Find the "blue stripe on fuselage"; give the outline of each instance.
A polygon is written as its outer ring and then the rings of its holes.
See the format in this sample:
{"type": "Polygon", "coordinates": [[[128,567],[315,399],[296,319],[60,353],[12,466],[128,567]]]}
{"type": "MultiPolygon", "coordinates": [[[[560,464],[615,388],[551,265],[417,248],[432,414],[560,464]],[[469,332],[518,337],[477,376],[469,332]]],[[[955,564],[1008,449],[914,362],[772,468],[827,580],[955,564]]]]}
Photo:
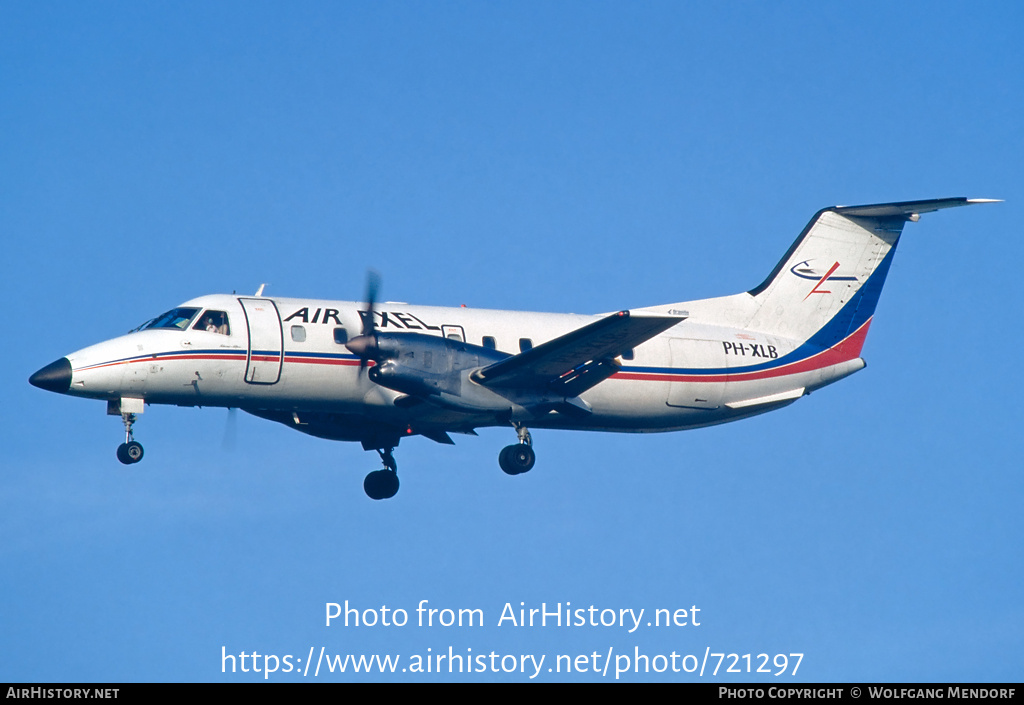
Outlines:
{"type": "Polygon", "coordinates": [[[765,370],[791,364],[809,358],[837,345],[863,326],[873,316],[896,249],[898,237],[887,254],[865,283],[843,307],[820,329],[794,351],[775,360],[741,367],[707,368],[686,368],[623,366],[621,371],[626,372],[659,374],[706,375],[740,374],[765,370]]]}

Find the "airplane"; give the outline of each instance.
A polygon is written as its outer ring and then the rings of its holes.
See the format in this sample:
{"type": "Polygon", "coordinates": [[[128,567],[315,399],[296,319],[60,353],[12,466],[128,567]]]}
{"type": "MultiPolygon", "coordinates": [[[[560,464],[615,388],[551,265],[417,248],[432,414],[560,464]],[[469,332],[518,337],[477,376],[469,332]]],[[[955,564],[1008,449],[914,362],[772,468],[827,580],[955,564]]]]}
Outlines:
{"type": "Polygon", "coordinates": [[[364,477],[364,492],[375,501],[394,497],[400,486],[393,452],[403,437],[419,435],[443,444],[453,444],[450,433],[476,435],[477,428],[506,426],[516,430],[518,441],[499,452],[499,467],[510,476],[529,472],[536,462],[529,428],[630,432],[674,431],[716,425],[775,410],[866,367],[860,353],[905,223],[936,210],[996,201],[961,197],[825,208],[817,212],[764,281],[748,291],[729,296],[592,315],[562,314],[376,303],[379,277],[371,272],[364,303],[263,296],[209,295],[187,301],[122,336],[75,351],[33,373],[28,382],[47,391],[106,401],[108,414],[121,416],[126,438],[115,454],[126,466],[141,461],[144,449],[132,433],[138,417],[151,404],[237,408],[319,438],[356,442],[379,453],[383,466],[364,477]]]}

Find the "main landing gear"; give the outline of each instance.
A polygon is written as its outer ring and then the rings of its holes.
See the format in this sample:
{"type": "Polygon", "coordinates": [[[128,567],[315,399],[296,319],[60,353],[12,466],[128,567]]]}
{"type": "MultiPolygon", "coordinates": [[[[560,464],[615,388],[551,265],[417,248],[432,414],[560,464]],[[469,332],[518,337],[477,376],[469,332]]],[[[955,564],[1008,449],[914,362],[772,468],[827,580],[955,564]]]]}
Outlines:
{"type": "Polygon", "coordinates": [[[393,448],[377,449],[385,468],[369,473],[364,480],[364,491],[372,499],[377,500],[388,499],[394,496],[399,489],[399,479],[397,475],[397,464],[393,456],[393,448]]]}
{"type": "Polygon", "coordinates": [[[528,429],[522,424],[514,423],[519,439],[519,443],[505,447],[499,454],[498,458],[501,469],[508,475],[518,475],[529,471],[534,466],[536,458],[535,453],[532,448],[532,440],[528,429]]]}
{"type": "Polygon", "coordinates": [[[137,463],[143,458],[144,451],[142,445],[134,440],[132,428],[137,416],[133,413],[121,413],[126,432],[126,440],[118,448],[116,454],[119,461],[126,465],[137,463]]]}
{"type": "MultiPolygon", "coordinates": [[[[384,467],[366,474],[363,485],[366,495],[373,500],[390,499],[397,494],[400,484],[397,472],[397,464],[393,455],[394,447],[377,449],[384,467]]],[[[529,431],[522,423],[514,423],[519,439],[519,443],[505,447],[499,454],[499,464],[502,470],[509,475],[524,474],[533,468],[536,458],[532,445],[532,439],[529,431]]]]}

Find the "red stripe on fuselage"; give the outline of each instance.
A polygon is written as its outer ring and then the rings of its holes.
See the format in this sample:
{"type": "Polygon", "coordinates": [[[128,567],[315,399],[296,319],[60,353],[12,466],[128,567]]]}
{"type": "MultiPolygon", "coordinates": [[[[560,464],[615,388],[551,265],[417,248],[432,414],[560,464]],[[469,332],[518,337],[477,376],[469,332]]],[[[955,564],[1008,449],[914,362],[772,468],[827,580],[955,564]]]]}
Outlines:
{"type": "Polygon", "coordinates": [[[654,381],[689,382],[717,382],[767,379],[817,370],[858,358],[862,349],[871,319],[867,320],[858,330],[833,347],[806,358],[778,367],[750,372],[729,372],[722,374],[649,373],[636,373],[625,371],[612,375],[611,379],[654,381]]]}
{"type": "MultiPolygon", "coordinates": [[[[286,354],[284,362],[291,363],[342,366],[359,366],[361,361],[357,360],[332,358],[321,358],[293,357],[286,354]]],[[[371,366],[375,364],[372,360],[366,363],[371,366]]]]}
{"type": "Polygon", "coordinates": [[[159,361],[163,362],[179,360],[222,360],[245,361],[246,354],[189,354],[185,355],[177,354],[169,355],[161,353],[150,355],[142,357],[108,362],[77,368],[75,372],[106,368],[112,366],[154,362],[159,361]]]}

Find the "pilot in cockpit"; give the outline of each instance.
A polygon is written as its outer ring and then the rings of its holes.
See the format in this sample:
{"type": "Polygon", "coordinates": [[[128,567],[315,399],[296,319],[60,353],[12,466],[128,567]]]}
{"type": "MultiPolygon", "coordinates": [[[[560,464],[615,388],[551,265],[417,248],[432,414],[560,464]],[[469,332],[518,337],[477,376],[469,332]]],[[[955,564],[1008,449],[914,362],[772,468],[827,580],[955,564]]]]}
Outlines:
{"type": "Polygon", "coordinates": [[[209,311],[204,316],[197,327],[201,330],[227,335],[229,331],[225,312],[209,311]]]}

